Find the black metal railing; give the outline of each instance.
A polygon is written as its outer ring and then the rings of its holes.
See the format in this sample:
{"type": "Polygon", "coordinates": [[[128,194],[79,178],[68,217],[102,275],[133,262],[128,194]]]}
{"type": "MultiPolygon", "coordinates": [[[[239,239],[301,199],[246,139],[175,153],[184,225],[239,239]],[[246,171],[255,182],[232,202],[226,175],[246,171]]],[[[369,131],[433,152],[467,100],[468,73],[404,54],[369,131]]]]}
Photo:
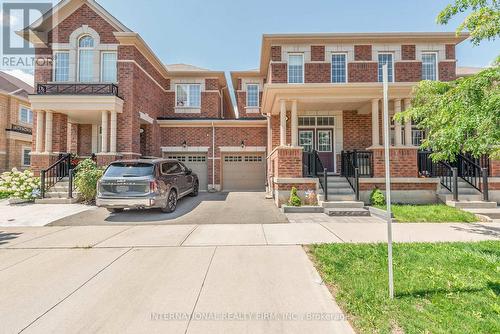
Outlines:
{"type": "MultiPolygon", "coordinates": [[[[46,169],[40,171],[40,180],[41,184],[40,188],[41,192],[41,198],[45,198],[46,192],[65,177],[72,176],[72,171],[71,154],[62,154],[57,161],[46,169]]],[[[71,198],[72,196],[72,180],[70,180],[70,184],[68,197],[71,198]]]]}
{"type": "Polygon", "coordinates": [[[355,193],[356,201],[359,201],[360,196],[359,195],[359,167],[356,167],[356,154],[352,154],[343,151],[341,155],[342,159],[342,174],[347,180],[349,184],[355,193]]]}
{"type": "Polygon", "coordinates": [[[16,124],[11,124],[11,128],[10,129],[6,129],[6,131],[16,132],[19,133],[31,135],[32,133],[32,129],[28,127],[23,126],[16,124]]]}
{"type": "Polygon", "coordinates": [[[317,151],[313,150],[312,152],[303,152],[303,160],[302,158],[303,166],[303,177],[317,177],[324,194],[324,200],[327,201],[328,199],[328,174],[327,170],[324,166],[319,156],[317,151]]]}
{"type": "Polygon", "coordinates": [[[341,175],[345,177],[350,164],[352,164],[356,168],[358,168],[359,177],[373,177],[373,152],[369,151],[359,151],[356,150],[352,151],[341,151],[341,175]]]}
{"type": "Polygon", "coordinates": [[[457,158],[456,164],[458,169],[458,175],[466,182],[474,188],[481,191],[481,167],[472,160],[465,156],[466,155],[459,154],[457,158]]]}
{"type": "Polygon", "coordinates": [[[119,96],[119,92],[117,84],[107,83],[55,83],[53,84],[37,84],[37,94],[40,95],[102,95],[119,96]]]}

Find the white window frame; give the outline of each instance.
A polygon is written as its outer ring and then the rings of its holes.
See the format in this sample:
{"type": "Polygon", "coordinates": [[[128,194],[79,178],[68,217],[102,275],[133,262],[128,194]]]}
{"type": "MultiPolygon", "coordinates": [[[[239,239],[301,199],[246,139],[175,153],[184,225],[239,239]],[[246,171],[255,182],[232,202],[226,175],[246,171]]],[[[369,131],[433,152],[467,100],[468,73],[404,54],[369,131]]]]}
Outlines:
{"type": "Polygon", "coordinates": [[[202,94],[201,88],[201,84],[197,83],[179,83],[175,85],[175,108],[186,108],[197,109],[201,108],[201,92],[202,94]],[[177,105],[177,96],[178,86],[194,86],[194,85],[198,86],[200,88],[199,90],[200,94],[199,101],[199,105],[197,106],[191,106],[190,103],[190,88],[186,89],[186,100],[188,105],[180,106],[177,105]]]}
{"type": "MultiPolygon", "coordinates": [[[[380,63],[379,58],[380,55],[391,55],[392,63],[392,67],[391,65],[392,71],[391,72],[392,81],[388,81],[391,83],[395,82],[395,53],[393,52],[378,52],[377,57],[377,79],[379,79],[379,71],[378,73],[379,68],[378,68],[380,63]]],[[[384,82],[379,80],[378,82],[384,82]]]]}
{"type": "Polygon", "coordinates": [[[305,83],[305,58],[304,53],[296,52],[292,53],[288,53],[287,74],[287,83],[290,84],[301,84],[305,83]],[[302,82],[298,83],[290,82],[290,57],[293,56],[301,56],[302,58],[302,82]]]}
{"type": "Polygon", "coordinates": [[[348,83],[348,53],[346,52],[332,52],[331,55],[330,59],[331,61],[331,83],[335,84],[339,84],[348,83]],[[345,57],[345,81],[343,82],[334,82],[333,79],[333,56],[335,55],[344,55],[345,57]]]}
{"type": "Polygon", "coordinates": [[[435,55],[435,81],[439,81],[439,75],[438,62],[439,64],[438,56],[439,58],[438,52],[434,51],[424,51],[421,53],[422,67],[422,80],[427,80],[423,78],[423,59],[424,55],[432,54],[435,55]]]}
{"type": "Polygon", "coordinates": [[[20,123],[28,125],[32,125],[33,123],[33,112],[31,108],[24,105],[20,105],[18,114],[19,112],[18,118],[20,123]],[[28,120],[26,123],[22,118],[22,110],[25,109],[29,112],[28,113],[27,118],[28,116],[28,120]]]}
{"type": "Polygon", "coordinates": [[[245,86],[247,86],[246,103],[247,108],[259,108],[260,106],[260,85],[258,84],[250,83],[245,86]],[[256,86],[257,88],[257,104],[252,106],[249,105],[249,87],[252,86],[256,86]]]}
{"type": "Polygon", "coordinates": [[[334,147],[334,131],[333,127],[329,129],[325,129],[320,127],[316,129],[316,141],[317,151],[320,153],[333,153],[334,147]],[[326,151],[320,150],[320,142],[319,144],[320,137],[320,133],[322,133],[323,132],[328,132],[330,135],[330,150],[324,150],[326,151]]]}
{"type": "MultiPolygon", "coordinates": [[[[92,77],[90,81],[81,81],[80,74],[81,76],[80,69],[80,60],[81,56],[80,51],[85,50],[89,50],[94,52],[94,58],[95,56],[95,52],[97,52],[96,47],[96,41],[94,37],[88,34],[82,34],[77,40],[77,46],[76,44],[77,50],[77,73],[76,71],[77,77],[77,82],[82,83],[92,83],[95,79],[94,77],[95,69],[96,68],[92,67],[92,77]],[[86,37],[91,37],[93,40],[94,46],[92,47],[80,47],[80,41],[86,37]]],[[[92,66],[94,66],[94,60],[92,60],[92,66]]]]}
{"type": "Polygon", "coordinates": [[[30,159],[30,163],[26,164],[25,157],[25,152],[29,150],[29,154],[31,154],[32,148],[28,146],[22,146],[21,151],[21,163],[23,167],[29,167],[31,164],[31,157],[30,159]]]}
{"type": "MultiPolygon", "coordinates": [[[[116,62],[115,64],[117,67],[118,55],[116,51],[105,51],[100,53],[100,82],[105,82],[103,81],[104,73],[104,55],[107,54],[112,54],[116,55],[116,62]]],[[[111,83],[116,83],[118,80],[118,70],[116,67],[116,77],[114,81],[111,81],[111,83]]]]}
{"type": "Polygon", "coordinates": [[[71,73],[71,65],[70,54],[69,50],[57,50],[59,51],[55,51],[53,55],[53,66],[52,77],[54,82],[68,82],[70,81],[71,73]],[[68,56],[68,80],[64,81],[58,81],[57,78],[56,74],[57,64],[57,55],[59,54],[67,54],[68,56]]]}

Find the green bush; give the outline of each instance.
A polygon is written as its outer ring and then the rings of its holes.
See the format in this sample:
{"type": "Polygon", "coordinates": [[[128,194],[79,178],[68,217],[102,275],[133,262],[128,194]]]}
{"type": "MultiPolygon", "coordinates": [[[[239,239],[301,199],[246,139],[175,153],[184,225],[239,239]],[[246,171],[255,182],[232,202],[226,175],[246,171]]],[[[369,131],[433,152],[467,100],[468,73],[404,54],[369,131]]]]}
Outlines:
{"type": "Polygon", "coordinates": [[[379,188],[375,188],[371,193],[370,198],[370,202],[372,206],[385,206],[386,204],[386,200],[384,195],[380,189],[379,188]]]}
{"type": "Polygon", "coordinates": [[[40,179],[33,174],[30,170],[20,171],[15,168],[10,172],[6,172],[0,175],[0,199],[5,198],[10,198],[26,200],[32,200],[37,197],[40,191],[40,179]]]}
{"type": "Polygon", "coordinates": [[[297,189],[294,187],[293,186],[291,192],[290,196],[289,203],[290,206],[299,207],[302,205],[302,201],[300,198],[297,193],[297,189]]]}
{"type": "Polygon", "coordinates": [[[96,163],[90,159],[86,159],[79,163],[76,169],[76,173],[74,181],[76,188],[79,192],[82,200],[88,202],[93,202],[95,199],[97,191],[97,182],[102,176],[104,172],[102,168],[98,167],[96,163]]]}

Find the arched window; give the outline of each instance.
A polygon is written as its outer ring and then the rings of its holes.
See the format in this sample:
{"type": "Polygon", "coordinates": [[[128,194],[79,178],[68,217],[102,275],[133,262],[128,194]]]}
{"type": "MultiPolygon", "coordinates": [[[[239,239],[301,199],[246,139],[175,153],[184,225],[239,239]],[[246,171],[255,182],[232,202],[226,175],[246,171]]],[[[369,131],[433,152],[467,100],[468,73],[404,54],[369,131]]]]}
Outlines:
{"type": "Polygon", "coordinates": [[[88,35],[84,35],[79,39],[78,44],[79,51],[78,52],[79,59],[78,63],[79,67],[79,82],[90,82],[94,81],[94,39],[88,35]]]}

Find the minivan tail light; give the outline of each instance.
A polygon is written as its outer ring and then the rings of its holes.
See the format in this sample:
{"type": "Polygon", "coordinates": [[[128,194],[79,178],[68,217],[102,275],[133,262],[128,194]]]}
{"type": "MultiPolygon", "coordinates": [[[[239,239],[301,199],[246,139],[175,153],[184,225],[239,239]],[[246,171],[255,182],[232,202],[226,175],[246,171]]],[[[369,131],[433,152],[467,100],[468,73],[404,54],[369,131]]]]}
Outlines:
{"type": "Polygon", "coordinates": [[[150,192],[152,193],[156,193],[158,190],[158,186],[157,181],[150,181],[150,192]]]}

